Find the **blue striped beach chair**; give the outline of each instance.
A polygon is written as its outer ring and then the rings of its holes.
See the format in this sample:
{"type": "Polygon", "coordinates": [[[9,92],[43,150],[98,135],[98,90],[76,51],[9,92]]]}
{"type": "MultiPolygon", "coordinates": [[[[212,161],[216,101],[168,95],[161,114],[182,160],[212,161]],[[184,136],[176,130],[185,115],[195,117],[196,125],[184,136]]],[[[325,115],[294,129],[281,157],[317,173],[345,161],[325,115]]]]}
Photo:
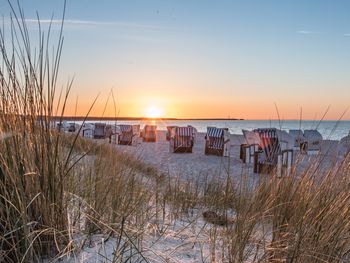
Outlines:
{"type": "Polygon", "coordinates": [[[170,146],[170,152],[177,153],[192,153],[192,149],[194,144],[194,128],[192,127],[173,127],[170,132],[170,142],[169,140],[170,146]]]}
{"type": "Polygon", "coordinates": [[[120,124],[119,127],[120,131],[118,135],[118,144],[121,145],[132,145],[133,139],[133,127],[132,125],[120,124]]]}
{"type": "Polygon", "coordinates": [[[143,141],[144,142],[156,142],[157,138],[157,126],[155,125],[145,125],[145,126],[142,133],[143,141]]]}
{"type": "Polygon", "coordinates": [[[207,128],[206,140],[205,147],[205,154],[208,155],[229,156],[230,144],[230,139],[228,134],[228,130],[224,128],[208,127],[207,128]]]}
{"type": "Polygon", "coordinates": [[[275,128],[262,128],[253,130],[260,138],[259,150],[255,152],[254,157],[254,173],[269,173],[274,170],[278,169],[277,173],[281,173],[282,168],[286,167],[290,168],[290,167],[293,162],[293,149],[281,149],[281,147],[278,135],[278,130],[275,128]]]}

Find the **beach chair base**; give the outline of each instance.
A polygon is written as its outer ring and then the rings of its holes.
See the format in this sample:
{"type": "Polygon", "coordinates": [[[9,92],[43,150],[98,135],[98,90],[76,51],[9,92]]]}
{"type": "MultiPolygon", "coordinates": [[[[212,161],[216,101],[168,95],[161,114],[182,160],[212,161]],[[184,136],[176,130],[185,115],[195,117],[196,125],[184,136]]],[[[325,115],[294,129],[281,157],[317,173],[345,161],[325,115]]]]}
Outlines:
{"type": "Polygon", "coordinates": [[[210,155],[223,156],[224,152],[224,150],[222,149],[215,149],[207,147],[205,147],[205,155],[210,155]]]}
{"type": "Polygon", "coordinates": [[[121,145],[130,145],[131,146],[132,145],[132,141],[118,141],[118,144],[121,145]]]}
{"type": "Polygon", "coordinates": [[[143,142],[156,142],[156,138],[143,138],[143,142]]]}
{"type": "Polygon", "coordinates": [[[192,153],[192,147],[177,147],[177,148],[173,150],[173,153],[192,153]]]}
{"type": "Polygon", "coordinates": [[[251,163],[252,159],[254,160],[254,154],[257,150],[258,148],[258,144],[241,144],[240,147],[240,159],[241,159],[243,163],[251,163]]]}

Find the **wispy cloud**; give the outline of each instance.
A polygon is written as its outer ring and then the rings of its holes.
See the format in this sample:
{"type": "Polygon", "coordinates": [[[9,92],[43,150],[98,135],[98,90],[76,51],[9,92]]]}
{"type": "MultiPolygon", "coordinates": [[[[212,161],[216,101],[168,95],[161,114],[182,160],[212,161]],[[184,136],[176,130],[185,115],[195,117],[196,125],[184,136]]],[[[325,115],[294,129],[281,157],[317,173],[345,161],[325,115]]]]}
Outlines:
{"type": "Polygon", "coordinates": [[[343,36],[350,37],[350,33],[344,33],[343,36]]]}
{"type": "MultiPolygon", "coordinates": [[[[103,21],[83,20],[69,19],[65,19],[64,21],[64,25],[73,26],[81,26],[85,27],[94,26],[109,26],[121,28],[137,29],[152,30],[156,31],[159,30],[164,29],[164,27],[156,26],[148,24],[135,23],[131,22],[113,21],[103,21]]],[[[40,23],[43,24],[61,24],[63,20],[59,19],[40,19],[40,23]]],[[[24,20],[28,23],[38,23],[37,19],[28,18],[24,20]]]]}
{"type": "Polygon", "coordinates": [[[307,30],[300,30],[296,32],[299,34],[320,34],[320,32],[307,30]]]}

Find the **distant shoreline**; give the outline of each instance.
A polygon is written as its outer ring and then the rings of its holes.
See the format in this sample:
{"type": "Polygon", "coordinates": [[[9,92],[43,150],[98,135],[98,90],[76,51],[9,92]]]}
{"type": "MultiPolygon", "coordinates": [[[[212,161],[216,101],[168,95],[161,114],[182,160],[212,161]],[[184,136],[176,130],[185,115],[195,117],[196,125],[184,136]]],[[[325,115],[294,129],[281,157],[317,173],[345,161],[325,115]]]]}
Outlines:
{"type": "Polygon", "coordinates": [[[140,121],[155,120],[180,121],[185,120],[189,120],[193,121],[194,120],[203,121],[207,121],[211,120],[216,121],[242,121],[245,119],[233,118],[157,118],[137,117],[98,117],[90,116],[92,117],[74,116],[67,116],[59,117],[61,116],[56,116],[52,119],[58,120],[62,119],[63,120],[78,121],[82,121],[86,118],[86,121],[100,120],[111,121],[116,121],[120,120],[127,121],[140,121]]]}

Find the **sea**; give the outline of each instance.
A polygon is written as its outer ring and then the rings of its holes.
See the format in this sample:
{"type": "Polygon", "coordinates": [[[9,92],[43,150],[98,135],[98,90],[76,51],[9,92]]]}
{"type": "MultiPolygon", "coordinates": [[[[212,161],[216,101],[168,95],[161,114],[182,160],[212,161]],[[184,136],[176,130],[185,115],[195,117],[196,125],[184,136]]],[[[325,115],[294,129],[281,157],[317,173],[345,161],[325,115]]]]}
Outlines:
{"type": "Polygon", "coordinates": [[[206,132],[208,126],[209,127],[228,128],[231,134],[242,134],[242,129],[251,130],[258,128],[272,128],[272,127],[284,130],[297,129],[305,130],[306,129],[317,129],[322,135],[324,139],[334,140],[338,140],[350,134],[350,121],[341,121],[317,120],[313,121],[309,120],[240,120],[133,120],[111,121],[103,121],[97,120],[95,121],[88,121],[92,123],[103,122],[110,124],[139,124],[142,129],[144,125],[149,124],[157,125],[157,130],[166,130],[166,126],[185,126],[190,125],[196,128],[198,132],[206,132]]]}

